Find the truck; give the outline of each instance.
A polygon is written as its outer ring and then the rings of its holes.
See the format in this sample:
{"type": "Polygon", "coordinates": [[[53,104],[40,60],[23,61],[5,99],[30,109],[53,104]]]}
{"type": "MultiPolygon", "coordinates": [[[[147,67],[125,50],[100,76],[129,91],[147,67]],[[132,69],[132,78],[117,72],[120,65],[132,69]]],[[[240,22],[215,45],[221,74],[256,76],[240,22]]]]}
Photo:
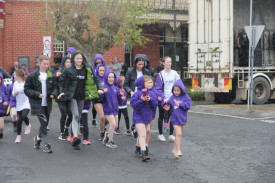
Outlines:
{"type": "MultiPolygon", "coordinates": [[[[245,46],[240,47],[240,38],[247,36],[243,26],[249,26],[250,21],[250,0],[189,0],[188,43],[188,66],[186,76],[191,79],[192,85],[191,92],[205,92],[205,100],[213,100],[217,103],[229,103],[235,100],[245,101],[248,99],[249,79],[248,54],[248,45],[244,51],[245,46]]],[[[252,25],[266,25],[255,51],[253,71],[253,104],[264,104],[270,99],[275,99],[275,4],[275,0],[253,0],[253,14],[252,25]]]]}

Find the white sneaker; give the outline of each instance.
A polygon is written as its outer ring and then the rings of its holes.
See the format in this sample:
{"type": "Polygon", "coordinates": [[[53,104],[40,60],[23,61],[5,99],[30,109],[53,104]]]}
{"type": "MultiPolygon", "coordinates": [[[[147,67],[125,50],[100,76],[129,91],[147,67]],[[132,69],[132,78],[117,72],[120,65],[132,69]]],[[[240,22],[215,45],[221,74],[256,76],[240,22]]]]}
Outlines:
{"type": "Polygon", "coordinates": [[[173,135],[169,135],[169,141],[170,141],[174,142],[175,138],[175,136],[173,135]]]}
{"type": "Polygon", "coordinates": [[[15,142],[16,143],[21,143],[21,135],[17,135],[15,142]]]}
{"type": "Polygon", "coordinates": [[[158,139],[163,142],[167,141],[166,140],[165,136],[162,134],[160,135],[158,135],[158,139]]]}

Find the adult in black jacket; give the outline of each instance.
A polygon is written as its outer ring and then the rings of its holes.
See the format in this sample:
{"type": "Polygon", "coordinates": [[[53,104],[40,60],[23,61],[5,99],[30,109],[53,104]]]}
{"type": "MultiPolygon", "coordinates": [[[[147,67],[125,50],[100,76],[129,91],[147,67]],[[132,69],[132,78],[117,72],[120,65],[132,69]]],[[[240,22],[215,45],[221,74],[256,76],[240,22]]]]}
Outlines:
{"type": "Polygon", "coordinates": [[[135,84],[135,80],[139,77],[143,75],[147,75],[150,76],[150,72],[146,69],[145,70],[144,64],[146,60],[144,54],[138,54],[135,56],[134,63],[135,63],[132,69],[128,70],[125,77],[125,81],[123,86],[126,92],[132,96],[136,90],[135,84]]]}
{"type": "Polygon", "coordinates": [[[53,93],[55,86],[55,79],[50,72],[48,68],[49,64],[49,57],[42,55],[39,58],[39,67],[27,77],[25,83],[24,88],[24,92],[29,98],[30,103],[31,107],[31,115],[37,115],[40,123],[39,135],[34,137],[34,148],[40,148],[41,138],[45,144],[44,152],[50,153],[52,152],[50,144],[48,143],[47,132],[47,128],[49,121],[50,113],[52,109],[52,100],[54,97],[53,93]]]}

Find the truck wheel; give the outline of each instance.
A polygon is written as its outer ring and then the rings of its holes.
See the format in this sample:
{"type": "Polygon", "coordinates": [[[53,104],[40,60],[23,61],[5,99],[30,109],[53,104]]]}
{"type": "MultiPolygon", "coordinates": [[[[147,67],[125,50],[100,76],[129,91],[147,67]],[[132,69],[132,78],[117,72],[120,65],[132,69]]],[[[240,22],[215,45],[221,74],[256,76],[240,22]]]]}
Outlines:
{"type": "Polygon", "coordinates": [[[235,98],[234,94],[230,92],[231,93],[215,93],[214,98],[215,98],[214,101],[215,103],[220,104],[228,104],[232,102],[235,98]]]}
{"type": "Polygon", "coordinates": [[[253,103],[257,105],[260,105],[266,103],[270,96],[270,86],[268,82],[265,78],[261,77],[255,77],[253,81],[253,103]]]}

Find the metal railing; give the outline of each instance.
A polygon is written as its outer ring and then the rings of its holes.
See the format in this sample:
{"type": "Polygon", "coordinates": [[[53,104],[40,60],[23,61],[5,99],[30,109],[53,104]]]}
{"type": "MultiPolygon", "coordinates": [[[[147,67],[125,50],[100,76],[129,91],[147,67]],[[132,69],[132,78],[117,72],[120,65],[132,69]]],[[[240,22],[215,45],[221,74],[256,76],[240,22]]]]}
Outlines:
{"type": "MultiPolygon", "coordinates": [[[[153,4],[156,9],[169,9],[167,10],[173,9],[173,0],[147,0],[151,3],[149,4],[153,4]]],[[[186,0],[175,0],[175,10],[188,10],[188,1],[186,0]]]]}

